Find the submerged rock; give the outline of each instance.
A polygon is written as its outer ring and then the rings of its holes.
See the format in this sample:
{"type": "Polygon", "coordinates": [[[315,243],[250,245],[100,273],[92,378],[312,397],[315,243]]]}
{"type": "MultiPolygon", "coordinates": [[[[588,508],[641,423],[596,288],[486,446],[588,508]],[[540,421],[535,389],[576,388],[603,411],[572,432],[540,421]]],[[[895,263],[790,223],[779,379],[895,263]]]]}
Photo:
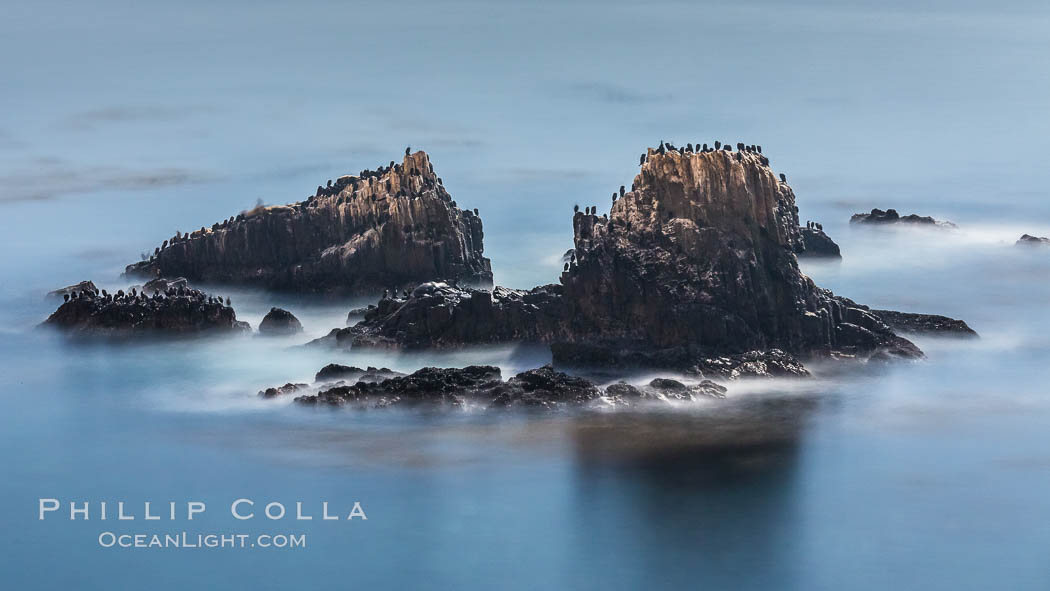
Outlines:
{"type": "Polygon", "coordinates": [[[280,308],[273,307],[264,317],[260,323],[258,331],[261,335],[270,336],[282,336],[298,334],[302,332],[303,328],[300,322],[292,313],[280,308]]]}
{"type": "Polygon", "coordinates": [[[868,213],[858,213],[851,216],[850,223],[871,224],[894,224],[898,223],[924,225],[945,228],[954,228],[958,227],[954,223],[947,221],[940,221],[928,216],[920,216],[916,214],[911,214],[902,216],[894,209],[883,210],[875,208],[868,213]]]}
{"type": "Polygon", "coordinates": [[[161,245],[150,259],[127,266],[126,274],[139,277],[182,276],[194,281],[252,285],[288,291],[354,294],[371,293],[432,280],[456,280],[467,284],[492,285],[491,261],[483,256],[483,225],[476,211],[459,209],[434,172],[427,154],[421,151],[406,155],[401,163],[352,176],[343,176],[304,201],[282,206],[259,207],[187,234],[178,233],[161,245]]]}
{"type": "Polygon", "coordinates": [[[146,295],[132,288],[127,294],[121,290],[114,294],[92,291],[76,292],[42,323],[74,335],[104,337],[124,337],[194,335],[205,333],[238,333],[250,330],[248,323],[237,321],[233,308],[224,304],[222,299],[194,289],[172,288],[166,292],[146,295]]]}
{"type": "Polygon", "coordinates": [[[1014,245],[1021,246],[1045,246],[1050,245],[1050,238],[1033,236],[1028,234],[1023,234],[1014,245]]]}
{"type": "Polygon", "coordinates": [[[97,292],[99,291],[93,282],[88,280],[89,281],[82,281],[76,284],[54,290],[46,294],[47,298],[59,299],[64,297],[69,296],[75,292],[97,292]]]}

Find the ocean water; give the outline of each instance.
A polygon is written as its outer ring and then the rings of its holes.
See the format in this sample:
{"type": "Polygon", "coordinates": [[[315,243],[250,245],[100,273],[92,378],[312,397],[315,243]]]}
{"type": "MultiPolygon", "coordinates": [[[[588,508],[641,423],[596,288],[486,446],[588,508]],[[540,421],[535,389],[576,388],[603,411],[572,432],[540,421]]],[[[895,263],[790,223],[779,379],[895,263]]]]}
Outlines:
{"type": "Polygon", "coordinates": [[[0,25],[0,212],[5,223],[0,236],[0,508],[0,574],[9,588],[253,588],[632,589],[1047,589],[1050,540],[1050,398],[1050,250],[1014,247],[1020,233],[1050,235],[1046,177],[1049,14],[1042,2],[808,3],[399,3],[396,7],[339,3],[96,3],[80,6],[40,2],[5,5],[0,25]],[[265,387],[306,380],[330,361],[411,371],[425,365],[497,364],[506,376],[550,360],[543,349],[507,347],[424,354],[339,353],[296,346],[346,323],[346,312],[367,300],[326,301],[216,287],[254,327],[274,304],[294,311],[307,334],[275,340],[250,337],[136,345],[76,344],[33,328],[55,308],[42,294],[89,277],[103,288],[121,287],[120,270],[168,235],[227,217],[254,204],[298,201],[324,180],[396,159],[407,144],[426,150],[458,203],[480,209],[497,282],[514,288],[552,282],[571,239],[572,204],[607,206],[608,195],[635,174],[638,153],[662,140],[759,143],[796,191],[802,219],[818,220],[843,249],[843,261],[801,263],[818,284],[870,306],[961,317],[982,335],[974,341],[915,337],[928,359],[873,367],[813,364],[813,380],[733,382],[727,400],[629,412],[537,413],[354,411],[304,408],[255,395],[265,387]],[[306,549],[128,549],[99,547],[99,532],[307,534],[306,549]],[[141,516],[142,502],[206,501],[207,513],[194,521],[38,520],[39,498],[124,502],[141,516]],[[957,231],[850,227],[849,214],[888,206],[959,223],[957,231]],[[228,505],[241,497],[304,506],[314,520],[232,520],[228,505]],[[323,500],[343,515],[359,500],[369,519],[322,521],[323,500]]]}

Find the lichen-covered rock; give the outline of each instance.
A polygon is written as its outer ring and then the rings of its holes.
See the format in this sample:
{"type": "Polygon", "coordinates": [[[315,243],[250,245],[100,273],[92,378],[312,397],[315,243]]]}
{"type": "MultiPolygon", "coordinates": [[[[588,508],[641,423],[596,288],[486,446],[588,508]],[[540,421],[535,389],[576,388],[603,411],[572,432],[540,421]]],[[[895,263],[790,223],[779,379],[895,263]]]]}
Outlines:
{"type": "Polygon", "coordinates": [[[282,206],[259,207],[223,221],[185,234],[179,233],[163,243],[148,260],[129,265],[125,272],[132,277],[182,276],[194,281],[230,284],[246,284],[281,290],[349,294],[376,293],[433,280],[454,280],[467,284],[492,285],[491,263],[483,254],[483,225],[476,211],[459,209],[434,172],[427,155],[420,151],[405,156],[402,162],[354,176],[343,176],[304,201],[282,206]]]}
{"type": "Polygon", "coordinates": [[[268,336],[284,336],[297,334],[302,332],[303,328],[300,322],[292,313],[280,308],[273,307],[264,317],[260,323],[258,331],[261,335],[268,336]]]}
{"type": "Polygon", "coordinates": [[[920,216],[916,214],[911,214],[902,216],[894,209],[883,210],[874,208],[868,213],[858,213],[851,216],[850,223],[869,224],[911,224],[945,228],[954,228],[958,227],[954,223],[947,221],[939,221],[929,216],[920,216]]]}
{"type": "Polygon", "coordinates": [[[233,308],[224,304],[222,298],[210,295],[198,290],[182,288],[171,288],[165,292],[146,295],[133,288],[126,294],[122,289],[113,295],[102,291],[88,291],[74,292],[43,324],[63,331],[72,335],[102,337],[126,337],[196,335],[204,333],[239,333],[251,330],[246,322],[237,321],[233,308]]]}

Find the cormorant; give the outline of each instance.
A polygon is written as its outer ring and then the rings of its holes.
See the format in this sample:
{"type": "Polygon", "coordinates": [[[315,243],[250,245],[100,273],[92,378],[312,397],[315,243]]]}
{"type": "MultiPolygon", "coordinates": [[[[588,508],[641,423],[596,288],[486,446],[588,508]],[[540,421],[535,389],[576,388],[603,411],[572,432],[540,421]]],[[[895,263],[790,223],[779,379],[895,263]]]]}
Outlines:
{"type": "Polygon", "coordinates": [[[691,153],[694,151],[692,143],[688,143],[686,147],[687,151],[687,152],[691,153]]]}
{"type": "Polygon", "coordinates": [[[761,145],[757,145],[756,148],[758,153],[760,154],[762,153],[762,149],[761,145]]]}
{"type": "Polygon", "coordinates": [[[785,182],[786,184],[786,176],[784,173],[780,173],[779,176],[781,182],[785,182]]]}
{"type": "Polygon", "coordinates": [[[569,263],[565,263],[564,266],[563,270],[567,272],[569,269],[569,263]]]}
{"type": "Polygon", "coordinates": [[[66,302],[68,302],[70,298],[70,294],[68,293],[67,293],[63,295],[65,303],[66,302]]]}
{"type": "Polygon", "coordinates": [[[702,149],[703,152],[707,152],[709,149],[707,144],[705,143],[704,142],[702,149]]]}
{"type": "Polygon", "coordinates": [[[473,213],[476,215],[474,216],[479,216],[479,212],[478,208],[474,208],[473,211],[473,213]]]}
{"type": "Polygon", "coordinates": [[[405,154],[406,156],[410,155],[410,153],[411,149],[409,145],[405,150],[405,154]]]}
{"type": "Polygon", "coordinates": [[[640,157],[639,166],[644,165],[646,158],[646,154],[643,153],[640,157]]]}
{"type": "Polygon", "coordinates": [[[575,214],[579,212],[579,205],[577,204],[575,204],[573,209],[575,214]]]}
{"type": "Polygon", "coordinates": [[[738,142],[737,145],[738,152],[739,151],[744,151],[744,145],[742,142],[738,142]]]}
{"type": "Polygon", "coordinates": [[[714,143],[714,148],[715,150],[719,150],[721,147],[721,142],[716,140],[714,143]]]}

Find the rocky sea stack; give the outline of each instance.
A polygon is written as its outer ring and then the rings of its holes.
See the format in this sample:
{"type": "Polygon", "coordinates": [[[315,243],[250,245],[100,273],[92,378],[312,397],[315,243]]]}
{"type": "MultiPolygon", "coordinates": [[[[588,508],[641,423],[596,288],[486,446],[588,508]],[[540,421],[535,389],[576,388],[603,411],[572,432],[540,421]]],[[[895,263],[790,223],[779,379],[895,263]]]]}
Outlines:
{"type": "Polygon", "coordinates": [[[429,347],[481,343],[531,341],[551,344],[555,362],[568,365],[650,365],[701,370],[720,358],[795,375],[806,372],[791,356],[827,355],[921,357],[923,353],[867,309],[818,287],[799,270],[795,253],[804,248],[793,190],[768,167],[768,158],[753,150],[678,151],[649,149],[631,188],[614,201],[609,215],[598,215],[596,207],[587,206],[573,215],[574,249],[558,284],[523,291],[498,288],[490,292],[433,283],[420,286],[403,298],[385,298],[355,326],[334,331],[321,341],[346,346],[429,347]]]}
{"type": "Polygon", "coordinates": [[[114,294],[93,290],[75,292],[66,297],[65,301],[42,325],[54,327],[74,336],[107,337],[139,337],[194,336],[206,333],[240,333],[250,330],[248,323],[237,320],[234,310],[221,299],[198,290],[181,287],[149,295],[131,288],[127,294],[122,290],[114,294]]]}
{"type": "Polygon", "coordinates": [[[405,155],[402,162],[329,181],[306,200],[288,205],[261,207],[186,234],[178,233],[156,248],[152,257],[126,267],[127,275],[147,278],[183,276],[190,280],[224,284],[244,284],[285,291],[346,294],[376,293],[433,280],[448,280],[490,287],[492,280],[490,260],[483,256],[483,229],[477,211],[460,210],[437,177],[426,153],[421,151],[405,155]]]}

